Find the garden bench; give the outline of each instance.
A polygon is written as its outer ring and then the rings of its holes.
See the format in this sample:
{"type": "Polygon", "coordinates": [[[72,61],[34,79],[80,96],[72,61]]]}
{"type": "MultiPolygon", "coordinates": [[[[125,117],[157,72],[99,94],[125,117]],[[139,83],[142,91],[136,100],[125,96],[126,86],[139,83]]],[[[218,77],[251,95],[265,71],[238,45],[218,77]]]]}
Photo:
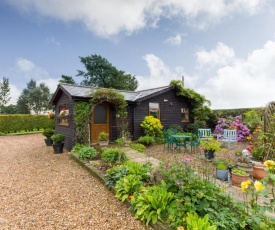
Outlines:
{"type": "Polygon", "coordinates": [[[198,136],[199,140],[207,140],[212,136],[211,129],[198,129],[198,136]]]}
{"type": "Polygon", "coordinates": [[[231,147],[230,143],[237,143],[237,130],[233,130],[225,129],[224,130],[223,134],[218,134],[217,136],[217,140],[221,142],[227,142],[228,144],[228,149],[232,148],[231,147]]]}

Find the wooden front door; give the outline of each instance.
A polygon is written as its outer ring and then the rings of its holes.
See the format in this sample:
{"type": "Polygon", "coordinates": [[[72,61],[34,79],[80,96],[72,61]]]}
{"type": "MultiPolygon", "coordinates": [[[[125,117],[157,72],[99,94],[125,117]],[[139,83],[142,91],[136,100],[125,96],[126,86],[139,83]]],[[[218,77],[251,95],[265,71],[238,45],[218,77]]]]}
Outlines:
{"type": "Polygon", "coordinates": [[[103,131],[109,134],[110,128],[110,104],[108,103],[104,103],[96,105],[92,114],[91,136],[91,142],[93,143],[97,143],[98,141],[98,139],[99,133],[103,131]]]}

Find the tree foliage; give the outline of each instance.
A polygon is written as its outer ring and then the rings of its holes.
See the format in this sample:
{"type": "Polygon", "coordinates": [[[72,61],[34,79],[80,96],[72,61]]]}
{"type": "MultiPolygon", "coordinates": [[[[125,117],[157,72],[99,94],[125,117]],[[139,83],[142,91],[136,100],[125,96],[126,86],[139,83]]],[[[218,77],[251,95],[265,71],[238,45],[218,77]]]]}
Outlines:
{"type": "Polygon", "coordinates": [[[0,80],[0,113],[2,113],[2,110],[5,105],[9,102],[11,98],[10,96],[10,92],[9,79],[4,77],[3,76],[3,80],[0,80]]]}
{"type": "Polygon", "coordinates": [[[76,83],[72,76],[62,75],[61,78],[61,80],[59,80],[59,84],[60,83],[75,84],[76,84],[76,83]]]}
{"type": "Polygon", "coordinates": [[[18,112],[24,114],[28,114],[32,112],[36,113],[34,114],[39,114],[44,112],[50,109],[51,107],[49,103],[51,96],[49,88],[43,83],[42,83],[38,86],[37,87],[36,81],[32,80],[28,83],[27,82],[27,87],[28,88],[24,89],[17,102],[18,112]]]}
{"type": "Polygon", "coordinates": [[[81,76],[85,79],[81,83],[82,85],[98,87],[107,88],[112,88],[122,90],[134,90],[138,87],[138,82],[135,77],[130,74],[126,74],[123,70],[117,70],[108,60],[104,58],[99,55],[91,55],[86,57],[80,57],[81,62],[83,63],[87,71],[78,70],[78,76],[81,76]]]}

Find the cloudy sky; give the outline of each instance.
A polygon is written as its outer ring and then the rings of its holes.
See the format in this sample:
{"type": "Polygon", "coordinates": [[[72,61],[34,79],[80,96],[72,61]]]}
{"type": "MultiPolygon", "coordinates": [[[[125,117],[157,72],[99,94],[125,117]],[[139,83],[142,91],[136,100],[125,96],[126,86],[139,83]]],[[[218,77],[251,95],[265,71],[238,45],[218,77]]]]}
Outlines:
{"type": "Polygon", "coordinates": [[[98,54],[105,58],[117,68],[136,76],[139,82],[138,90],[167,85],[174,79],[180,80],[184,75],[185,87],[193,89],[204,96],[212,102],[211,109],[243,108],[264,106],[275,98],[275,0],[173,0],[21,0],[0,0],[0,80],[4,77],[9,78],[11,88],[12,104],[16,104],[16,100],[31,79],[36,80],[38,84],[44,81],[54,93],[61,75],[71,75],[78,83],[83,79],[76,76],[78,70],[86,70],[78,58],[94,54],[98,54]]]}

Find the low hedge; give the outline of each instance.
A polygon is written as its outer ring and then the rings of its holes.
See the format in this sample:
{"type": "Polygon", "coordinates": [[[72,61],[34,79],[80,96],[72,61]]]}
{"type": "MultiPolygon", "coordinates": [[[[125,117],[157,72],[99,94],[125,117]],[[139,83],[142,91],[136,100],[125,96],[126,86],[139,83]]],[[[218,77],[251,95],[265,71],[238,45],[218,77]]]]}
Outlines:
{"type": "Polygon", "coordinates": [[[50,128],[54,129],[54,119],[50,119],[45,115],[41,115],[21,114],[15,114],[13,115],[0,115],[0,132],[3,133],[14,133],[22,131],[22,130],[27,131],[32,131],[35,129],[39,130],[42,129],[50,128]]]}

